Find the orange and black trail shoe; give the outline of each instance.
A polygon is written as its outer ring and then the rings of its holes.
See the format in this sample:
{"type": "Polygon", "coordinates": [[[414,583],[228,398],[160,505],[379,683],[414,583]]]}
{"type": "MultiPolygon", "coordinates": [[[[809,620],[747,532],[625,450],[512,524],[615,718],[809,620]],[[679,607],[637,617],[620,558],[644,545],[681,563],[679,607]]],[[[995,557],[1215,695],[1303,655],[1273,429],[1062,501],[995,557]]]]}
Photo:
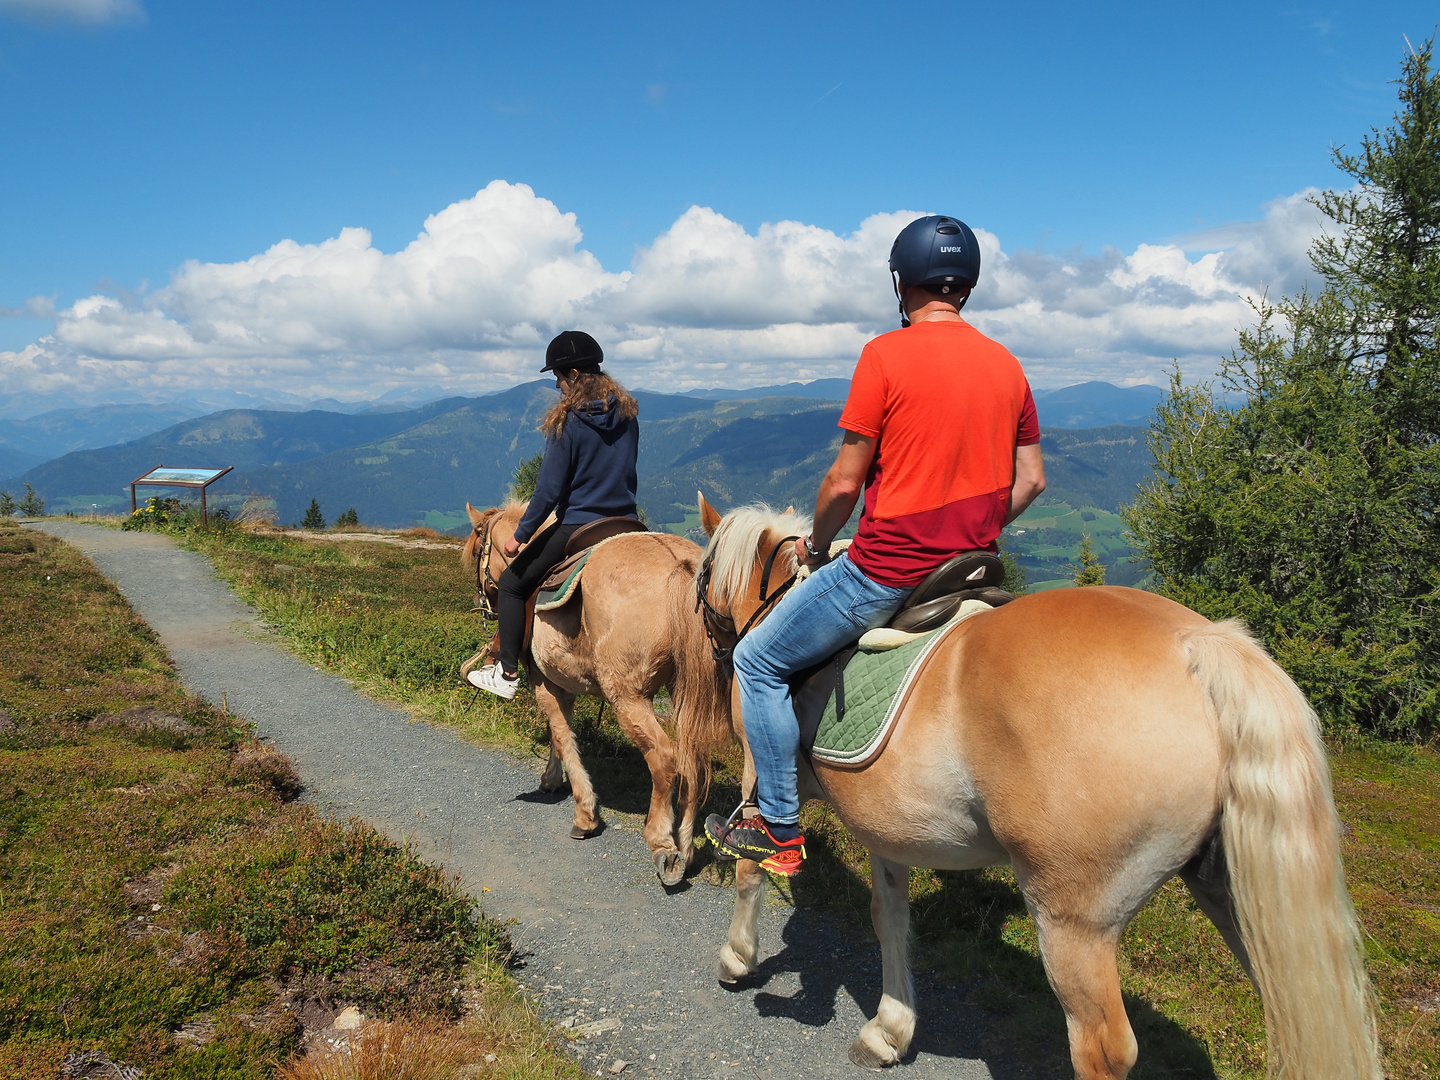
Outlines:
{"type": "Polygon", "coordinates": [[[706,833],[721,854],[734,858],[754,860],[768,871],[785,876],[795,875],[801,868],[806,855],[803,834],[787,840],[775,839],[762,817],[722,819],[718,814],[710,814],[705,823],[706,833]]]}

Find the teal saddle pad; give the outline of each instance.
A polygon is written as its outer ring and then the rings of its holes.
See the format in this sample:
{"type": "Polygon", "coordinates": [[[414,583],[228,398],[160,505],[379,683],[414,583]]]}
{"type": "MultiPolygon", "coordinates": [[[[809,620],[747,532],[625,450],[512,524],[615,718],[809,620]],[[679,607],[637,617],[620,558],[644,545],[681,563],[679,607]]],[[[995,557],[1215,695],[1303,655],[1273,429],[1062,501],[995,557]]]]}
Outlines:
{"type": "Polygon", "coordinates": [[[857,768],[869,764],[883,749],[891,734],[908,689],[951,623],[895,648],[877,652],[856,651],[845,665],[836,690],[831,692],[821,714],[813,745],[809,751],[811,757],[835,766],[857,768]]]}
{"type": "Polygon", "coordinates": [[[586,550],[571,563],[563,568],[563,577],[554,573],[537,592],[535,609],[537,612],[558,609],[570,601],[579,590],[582,573],[590,555],[596,549],[593,547],[586,550]]]}

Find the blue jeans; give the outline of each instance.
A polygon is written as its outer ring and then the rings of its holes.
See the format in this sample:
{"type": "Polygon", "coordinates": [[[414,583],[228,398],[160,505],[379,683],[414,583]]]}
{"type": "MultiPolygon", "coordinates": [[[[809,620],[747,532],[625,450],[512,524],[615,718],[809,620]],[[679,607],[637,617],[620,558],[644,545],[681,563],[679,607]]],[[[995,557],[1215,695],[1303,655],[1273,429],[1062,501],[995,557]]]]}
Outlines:
{"type": "Polygon", "coordinates": [[[796,775],[799,732],[788,683],[790,675],[821,662],[857,640],[866,630],[886,624],[912,589],[885,586],[874,581],[842,556],[821,567],[787,593],[764,620],[742,639],[734,651],[734,668],[740,691],[744,729],[757,771],[757,802],[765,821],[785,825],[798,822],[799,806],[796,775]]]}

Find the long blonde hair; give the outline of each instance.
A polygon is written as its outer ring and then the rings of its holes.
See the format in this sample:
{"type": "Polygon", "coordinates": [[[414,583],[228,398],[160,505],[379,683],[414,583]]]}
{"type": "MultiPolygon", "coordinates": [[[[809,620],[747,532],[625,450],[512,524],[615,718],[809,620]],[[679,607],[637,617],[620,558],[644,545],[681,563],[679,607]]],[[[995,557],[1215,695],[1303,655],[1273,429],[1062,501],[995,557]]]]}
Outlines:
{"type": "Polygon", "coordinates": [[[539,425],[539,430],[548,438],[558,438],[563,428],[566,417],[573,410],[591,401],[604,401],[613,395],[620,417],[627,420],[638,416],[638,403],[617,381],[602,371],[589,372],[578,372],[561,399],[546,412],[539,425]]]}

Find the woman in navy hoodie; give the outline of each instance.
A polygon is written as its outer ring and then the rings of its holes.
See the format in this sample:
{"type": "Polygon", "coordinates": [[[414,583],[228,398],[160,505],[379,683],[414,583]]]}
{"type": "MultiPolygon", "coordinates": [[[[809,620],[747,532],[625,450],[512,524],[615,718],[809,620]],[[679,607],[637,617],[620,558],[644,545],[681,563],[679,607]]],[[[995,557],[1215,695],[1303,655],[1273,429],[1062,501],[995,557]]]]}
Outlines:
{"type": "Polygon", "coordinates": [[[616,516],[636,517],[637,461],[639,431],[637,402],[618,382],[600,370],[604,351],[591,335],[574,330],[561,333],[548,345],[543,372],[553,372],[562,397],[545,415],[539,427],[547,441],[533,496],[515,534],[502,550],[511,561],[498,580],[500,661],[469,672],[470,683],[506,699],[513,698],[518,684],[518,665],[524,637],[527,599],[563,556],[569,538],[580,525],[602,518],[616,516]],[[553,511],[556,521],[543,531],[535,532],[553,511]]]}

